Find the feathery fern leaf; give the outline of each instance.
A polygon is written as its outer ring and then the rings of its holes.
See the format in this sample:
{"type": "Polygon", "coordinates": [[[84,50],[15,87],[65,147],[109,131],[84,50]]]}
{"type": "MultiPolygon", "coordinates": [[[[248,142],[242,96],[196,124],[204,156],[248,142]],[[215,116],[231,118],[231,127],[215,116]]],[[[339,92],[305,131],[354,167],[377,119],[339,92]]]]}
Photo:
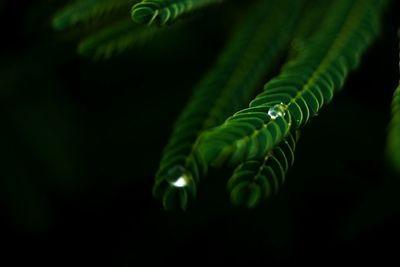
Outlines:
{"type": "MultiPolygon", "coordinates": [[[[239,205],[245,205],[250,208],[256,207],[261,200],[265,199],[278,192],[280,186],[283,185],[287,171],[293,163],[294,159],[294,152],[299,133],[297,130],[295,133],[289,133],[287,137],[275,148],[261,159],[252,159],[243,162],[236,167],[234,172],[227,185],[233,203],[239,205]]],[[[312,26],[318,24],[324,16],[330,5],[328,1],[315,0],[317,1],[307,1],[302,19],[299,23],[294,35],[288,55],[288,59],[296,56],[297,52],[301,50],[302,44],[316,29],[312,26]]],[[[279,109],[271,115],[276,116],[279,109]]],[[[234,117],[229,119],[236,119],[234,117]]]]}
{"type": "Polygon", "coordinates": [[[76,0],[59,11],[54,17],[52,22],[53,28],[59,30],[63,30],[76,25],[76,24],[89,21],[95,18],[103,16],[117,10],[125,8],[129,10],[129,6],[138,1],[136,0],[76,0]]]}
{"type": "Polygon", "coordinates": [[[294,154],[296,143],[298,139],[298,132],[294,133],[289,133],[284,140],[261,160],[251,160],[241,163],[235,170],[227,185],[231,195],[231,199],[234,204],[245,204],[247,207],[252,208],[259,204],[260,200],[265,199],[278,192],[279,189],[285,181],[285,177],[288,170],[292,165],[294,161],[294,154]]]}
{"type": "Polygon", "coordinates": [[[133,21],[142,24],[153,24],[155,23],[160,26],[164,25],[171,22],[181,16],[185,14],[212,4],[221,3],[224,0],[144,0],[139,3],[135,4],[132,8],[131,14],[133,21]]]}
{"type": "Polygon", "coordinates": [[[118,54],[134,46],[142,44],[153,37],[159,30],[153,27],[142,27],[134,23],[128,18],[112,25],[104,29],[89,36],[80,42],[78,49],[78,52],[82,55],[93,57],[94,59],[105,58],[109,58],[114,54],[118,54]]]}
{"type": "Polygon", "coordinates": [[[188,193],[194,198],[197,183],[207,170],[207,166],[194,151],[196,140],[203,130],[208,129],[219,124],[236,111],[245,106],[255,93],[255,89],[266,73],[270,71],[288,45],[290,33],[294,27],[302,2],[297,0],[295,5],[291,4],[289,0],[282,1],[274,0],[268,0],[257,5],[250,11],[221,55],[217,63],[202,82],[197,85],[193,96],[177,121],[170,140],[165,149],[156,178],[154,193],[156,197],[164,197],[164,207],[168,209],[173,202],[171,198],[179,196],[181,200],[181,207],[185,207],[188,193]],[[189,191],[186,193],[180,193],[175,191],[189,191]],[[180,187],[176,183],[186,185],[180,187]]]}
{"type": "Polygon", "coordinates": [[[304,44],[302,50],[297,53],[297,57],[288,62],[283,68],[280,74],[265,85],[264,91],[255,98],[250,104],[250,108],[232,115],[235,117],[244,117],[245,121],[238,121],[234,119],[229,119],[222,125],[209,131],[202,136],[197,148],[200,155],[207,164],[219,164],[227,160],[234,164],[250,159],[258,159],[269,152],[285,138],[291,128],[300,129],[308,122],[309,118],[316,115],[324,105],[330,102],[333,96],[342,86],[350,71],[358,65],[362,54],[376,36],[378,31],[379,21],[385,1],[367,0],[341,0],[336,1],[319,28],[304,44]]]}

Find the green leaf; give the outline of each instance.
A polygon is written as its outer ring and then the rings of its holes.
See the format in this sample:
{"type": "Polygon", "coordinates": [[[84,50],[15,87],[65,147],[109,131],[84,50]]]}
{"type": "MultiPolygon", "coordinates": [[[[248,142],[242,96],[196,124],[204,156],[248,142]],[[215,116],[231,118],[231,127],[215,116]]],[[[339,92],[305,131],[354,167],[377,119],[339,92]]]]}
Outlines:
{"type": "Polygon", "coordinates": [[[94,59],[105,58],[105,59],[110,58],[113,54],[118,54],[132,47],[145,44],[148,40],[152,39],[156,34],[160,33],[160,29],[152,27],[142,27],[134,23],[130,19],[126,19],[113,24],[100,31],[90,35],[80,42],[78,49],[78,52],[82,55],[93,57],[94,59]]]}
{"type": "Polygon", "coordinates": [[[126,8],[129,10],[129,6],[130,6],[138,0],[77,0],[72,2],[68,5],[62,8],[54,17],[52,23],[53,28],[57,30],[64,30],[73,26],[79,23],[85,23],[93,19],[101,17],[114,11],[126,8]]]}
{"type": "Polygon", "coordinates": [[[227,160],[235,165],[245,160],[256,159],[260,156],[270,151],[285,138],[290,128],[301,129],[308,121],[310,117],[317,115],[321,108],[332,100],[334,94],[340,90],[350,71],[356,68],[362,54],[377,35],[379,27],[380,18],[385,1],[365,0],[341,0],[334,2],[329,12],[318,28],[306,41],[300,52],[283,67],[280,74],[264,86],[264,91],[251,102],[247,110],[249,119],[256,117],[262,119],[263,123],[238,124],[234,118],[242,113],[236,113],[222,125],[203,134],[198,146],[198,151],[208,165],[218,165],[227,160]],[[285,115],[274,119],[269,113],[278,106],[284,107],[285,115]],[[258,142],[259,149],[263,153],[251,153],[253,144],[258,142]],[[256,110],[256,114],[251,114],[256,110]]]}
{"type": "Polygon", "coordinates": [[[233,174],[227,184],[233,204],[240,205],[245,205],[250,208],[253,208],[263,200],[277,193],[280,187],[284,184],[287,171],[292,165],[294,161],[294,153],[298,137],[298,133],[289,133],[284,141],[276,147],[261,160],[249,160],[242,163],[235,169],[233,174]]]}
{"type": "Polygon", "coordinates": [[[190,173],[186,172],[184,168],[180,166],[177,166],[173,169],[169,170],[167,177],[163,177],[160,179],[156,180],[156,184],[153,190],[153,194],[157,197],[162,199],[164,208],[167,210],[170,210],[179,205],[181,209],[185,210],[187,206],[189,196],[195,197],[196,193],[196,186],[190,173]]]}
{"type": "Polygon", "coordinates": [[[195,10],[200,9],[213,4],[220,3],[224,0],[143,0],[132,7],[131,16],[133,21],[137,23],[144,24],[156,24],[162,26],[175,20],[179,17],[187,13],[191,12],[195,10]]]}
{"type": "MultiPolygon", "coordinates": [[[[223,122],[228,116],[244,107],[251,100],[258,85],[266,74],[270,73],[274,66],[278,61],[289,44],[290,32],[294,29],[296,20],[295,11],[299,12],[302,3],[298,0],[296,5],[292,5],[290,0],[270,0],[260,2],[246,14],[242,23],[240,23],[234,35],[222,53],[214,67],[196,87],[192,97],[176,123],[170,140],[164,151],[159,168],[156,175],[156,182],[154,190],[160,198],[170,185],[166,180],[169,176],[169,171],[181,165],[181,170],[190,174],[193,178],[194,183],[198,183],[207,172],[208,166],[195,148],[197,139],[202,132],[223,122]]],[[[244,119],[236,122],[241,125],[249,125],[244,119]]],[[[259,151],[255,142],[253,153],[264,153],[259,151]]],[[[244,128],[248,132],[252,128],[244,128]]],[[[263,118],[257,121],[262,123],[263,118]]],[[[258,142],[264,142],[261,138],[258,142]]],[[[256,123],[254,119],[251,123],[256,123]]],[[[282,131],[278,127],[277,131],[282,131]]]]}

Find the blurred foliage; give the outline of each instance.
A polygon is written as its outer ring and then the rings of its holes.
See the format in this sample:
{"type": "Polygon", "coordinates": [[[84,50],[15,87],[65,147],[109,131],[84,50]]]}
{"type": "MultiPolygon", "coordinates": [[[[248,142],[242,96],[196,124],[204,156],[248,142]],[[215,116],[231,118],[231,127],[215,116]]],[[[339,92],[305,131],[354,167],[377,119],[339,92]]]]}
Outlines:
{"type": "Polygon", "coordinates": [[[192,94],[191,90],[214,64],[247,6],[247,1],[229,1],[194,14],[171,26],[176,29],[104,61],[93,61],[76,54],[77,43],[111,25],[100,21],[87,26],[79,26],[65,32],[55,32],[51,27],[52,18],[68,1],[41,0],[27,3],[0,0],[0,20],[6,41],[1,42],[0,60],[1,117],[0,212],[4,261],[50,264],[102,263],[125,266],[145,263],[165,266],[194,261],[201,264],[243,264],[294,265],[335,265],[344,262],[360,264],[376,261],[380,264],[392,263],[397,260],[400,215],[399,204],[400,199],[398,177],[385,162],[385,141],[393,92],[398,80],[398,43],[396,32],[400,24],[398,13],[399,1],[393,1],[383,17],[381,36],[366,54],[357,70],[349,78],[342,93],[302,132],[301,141],[296,148],[296,161],[289,173],[291,177],[278,195],[251,210],[230,205],[225,183],[231,174],[230,168],[213,169],[199,187],[197,201],[184,213],[177,211],[166,213],[151,194],[152,182],[163,148],[167,142],[174,122],[192,94]]]}

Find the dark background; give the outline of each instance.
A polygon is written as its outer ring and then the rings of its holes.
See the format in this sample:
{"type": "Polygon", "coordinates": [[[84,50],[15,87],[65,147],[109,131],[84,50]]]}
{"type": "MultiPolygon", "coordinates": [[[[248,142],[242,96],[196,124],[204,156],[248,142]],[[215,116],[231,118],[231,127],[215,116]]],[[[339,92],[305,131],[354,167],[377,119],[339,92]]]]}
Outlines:
{"type": "Polygon", "coordinates": [[[166,143],[174,121],[190,96],[191,89],[213,63],[239,15],[242,2],[238,1],[198,13],[181,29],[146,45],[106,61],[95,62],[75,54],[79,33],[55,33],[50,26],[51,15],[66,1],[0,1],[0,124],[0,261],[36,263],[56,265],[110,263],[120,266],[132,266],[229,263],[279,265],[317,264],[322,266],[346,263],[362,264],[374,261],[380,264],[398,261],[400,230],[400,181],[385,164],[385,135],[390,116],[391,95],[398,82],[398,45],[396,31],[399,24],[399,1],[395,1],[385,14],[381,36],[365,55],[359,69],[350,76],[344,89],[303,132],[296,153],[296,161],[289,173],[286,185],[280,194],[254,210],[231,206],[225,184],[231,173],[227,171],[214,171],[202,185],[197,199],[186,212],[165,212],[151,194],[153,178],[163,147],[166,143]]]}

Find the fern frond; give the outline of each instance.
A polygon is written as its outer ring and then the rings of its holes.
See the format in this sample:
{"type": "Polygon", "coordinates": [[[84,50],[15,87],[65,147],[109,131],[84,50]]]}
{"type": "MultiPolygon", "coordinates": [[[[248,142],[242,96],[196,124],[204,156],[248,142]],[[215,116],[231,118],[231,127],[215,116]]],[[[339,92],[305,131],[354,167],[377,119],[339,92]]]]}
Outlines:
{"type": "Polygon", "coordinates": [[[160,26],[164,25],[173,21],[179,17],[185,14],[193,11],[199,9],[203,8],[210,5],[222,2],[224,0],[143,0],[139,3],[135,4],[132,8],[131,14],[133,21],[142,24],[156,24],[160,26]]]}
{"type": "Polygon", "coordinates": [[[227,185],[231,196],[231,201],[235,204],[240,205],[245,204],[247,207],[252,208],[259,204],[260,200],[265,199],[278,192],[279,188],[284,184],[287,171],[293,165],[294,159],[294,153],[298,136],[298,132],[294,133],[289,133],[284,140],[261,160],[251,160],[241,163],[235,170],[227,185]]]}
{"type": "Polygon", "coordinates": [[[142,27],[134,23],[128,18],[109,26],[104,29],[89,36],[80,42],[78,49],[78,52],[82,55],[93,57],[94,59],[105,58],[105,59],[110,58],[113,54],[118,54],[134,46],[143,44],[150,39],[160,30],[153,27],[142,27]]]}
{"type": "Polygon", "coordinates": [[[79,23],[84,23],[98,17],[101,17],[114,11],[126,8],[129,10],[129,6],[138,1],[136,0],[76,0],[60,10],[54,17],[52,23],[54,29],[59,30],[63,30],[68,28],[74,26],[79,23]]]}
{"type": "Polygon", "coordinates": [[[241,112],[236,113],[232,117],[246,117],[240,122],[233,119],[227,120],[224,124],[205,133],[199,142],[198,152],[207,164],[219,164],[227,160],[235,165],[244,160],[261,158],[270,151],[284,139],[288,133],[290,128],[300,129],[308,122],[309,118],[317,114],[323,106],[330,102],[334,94],[340,90],[350,71],[358,65],[362,54],[377,35],[381,12],[385,1],[367,0],[342,0],[336,1],[319,28],[304,44],[302,50],[297,53],[297,57],[288,62],[283,68],[280,74],[265,85],[264,92],[258,95],[250,104],[250,108],[244,111],[246,115],[241,112]]]}
{"type": "Polygon", "coordinates": [[[186,205],[188,195],[195,196],[196,186],[200,179],[207,172],[207,166],[195,152],[195,142],[201,132],[223,122],[227,117],[246,105],[255,93],[258,84],[267,73],[271,71],[273,67],[288,46],[291,32],[294,28],[301,5],[301,1],[297,1],[294,6],[290,0],[269,0],[256,5],[247,15],[239,26],[232,39],[224,50],[215,66],[206,76],[204,80],[196,86],[194,94],[175,125],[171,138],[165,149],[156,178],[154,189],[154,195],[163,199],[165,209],[171,208],[174,197],[181,197],[180,204],[183,209],[186,205]],[[177,180],[187,186],[176,187],[177,180]]]}

